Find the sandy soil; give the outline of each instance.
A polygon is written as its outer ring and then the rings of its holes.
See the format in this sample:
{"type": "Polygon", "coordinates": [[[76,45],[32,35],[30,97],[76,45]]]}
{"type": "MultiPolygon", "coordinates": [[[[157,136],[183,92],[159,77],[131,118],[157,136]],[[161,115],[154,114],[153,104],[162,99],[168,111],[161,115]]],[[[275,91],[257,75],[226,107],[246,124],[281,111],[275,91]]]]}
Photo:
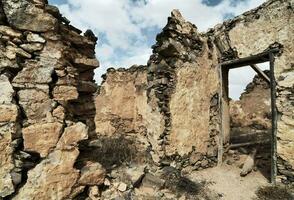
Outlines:
{"type": "Polygon", "coordinates": [[[251,200],[256,198],[255,191],[261,186],[269,185],[268,180],[258,171],[251,172],[250,174],[245,177],[240,177],[240,170],[238,167],[224,164],[224,165],[214,168],[194,172],[190,175],[191,180],[198,181],[205,181],[208,183],[207,186],[210,190],[214,191],[217,193],[222,195],[221,199],[226,200],[251,200]]]}

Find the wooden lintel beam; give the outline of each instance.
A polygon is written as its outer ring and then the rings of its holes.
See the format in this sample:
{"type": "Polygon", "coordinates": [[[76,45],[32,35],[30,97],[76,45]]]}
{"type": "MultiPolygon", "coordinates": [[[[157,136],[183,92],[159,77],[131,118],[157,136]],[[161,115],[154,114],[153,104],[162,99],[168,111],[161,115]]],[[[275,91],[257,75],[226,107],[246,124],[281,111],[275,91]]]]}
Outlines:
{"type": "Polygon", "coordinates": [[[270,58],[269,54],[275,54],[280,52],[280,48],[273,48],[258,54],[243,58],[237,58],[233,60],[225,61],[219,64],[223,67],[230,69],[237,68],[250,65],[252,64],[256,64],[270,61],[270,58]]]}
{"type": "Polygon", "coordinates": [[[259,67],[255,64],[251,64],[250,67],[262,78],[269,84],[270,84],[270,79],[259,67]]]}

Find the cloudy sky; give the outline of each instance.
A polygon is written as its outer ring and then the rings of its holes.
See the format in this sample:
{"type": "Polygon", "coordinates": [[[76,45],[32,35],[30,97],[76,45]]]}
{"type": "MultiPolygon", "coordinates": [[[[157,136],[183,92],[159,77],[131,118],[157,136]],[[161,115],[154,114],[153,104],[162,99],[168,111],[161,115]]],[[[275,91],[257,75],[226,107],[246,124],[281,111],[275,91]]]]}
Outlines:
{"type": "MultiPolygon", "coordinates": [[[[240,14],[248,10],[256,7],[266,0],[49,0],[49,3],[58,6],[62,14],[70,20],[71,24],[79,28],[84,31],[88,29],[92,29],[99,38],[96,50],[96,54],[101,64],[100,68],[96,70],[95,80],[100,84],[102,74],[110,67],[129,67],[134,64],[146,64],[151,54],[151,47],[155,42],[155,37],[165,25],[172,9],[178,8],[184,17],[196,25],[200,31],[205,31],[216,24],[240,14]]],[[[245,86],[252,78],[255,73],[248,68],[244,72],[244,77],[240,78],[240,74],[234,80],[233,71],[231,81],[232,87],[231,96],[236,99],[245,86]]]]}

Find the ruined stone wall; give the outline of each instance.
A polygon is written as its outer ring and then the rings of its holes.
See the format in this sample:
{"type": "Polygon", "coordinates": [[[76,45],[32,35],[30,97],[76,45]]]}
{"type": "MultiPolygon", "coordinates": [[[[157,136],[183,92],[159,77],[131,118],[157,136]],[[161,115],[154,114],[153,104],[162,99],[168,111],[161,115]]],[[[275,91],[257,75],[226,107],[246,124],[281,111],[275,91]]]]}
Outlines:
{"type": "Polygon", "coordinates": [[[45,0],[23,1],[1,0],[0,5],[0,198],[5,197],[9,199],[68,199],[83,191],[86,185],[91,184],[87,179],[88,170],[81,171],[73,167],[79,154],[78,142],[87,138],[89,129],[92,123],[83,116],[86,108],[80,108],[79,118],[70,105],[82,102],[93,102],[92,95],[96,88],[93,79],[93,71],[99,64],[95,57],[94,48],[97,40],[90,30],[83,37],[80,31],[70,25],[68,20],[61,16],[57,8],[49,5],[45,0]]]}
{"type": "MultiPolygon", "coordinates": [[[[148,122],[153,119],[149,115],[150,111],[147,104],[147,70],[146,66],[134,66],[128,69],[120,69],[116,70],[112,69],[108,69],[107,74],[104,75],[104,79],[95,98],[96,108],[96,115],[95,119],[96,129],[96,134],[91,136],[89,143],[103,141],[105,146],[101,148],[106,150],[106,142],[113,143],[117,142],[123,144],[123,140],[126,146],[121,145],[115,150],[115,143],[110,151],[111,157],[115,157],[113,161],[105,161],[101,160],[102,164],[107,168],[111,167],[111,163],[114,162],[120,161],[122,165],[128,162],[139,163],[143,164],[146,157],[147,149],[149,145],[147,135],[147,130],[148,122]],[[120,153],[116,151],[124,151],[123,148],[131,154],[119,157],[120,153]]],[[[152,130],[152,126],[156,128],[156,124],[149,124],[149,130],[152,130]]],[[[92,150],[96,150],[94,146],[92,150]]]]}
{"type": "MultiPolygon", "coordinates": [[[[270,46],[281,46],[283,51],[275,59],[275,75],[277,83],[278,133],[279,178],[285,182],[293,181],[293,129],[293,33],[293,3],[289,0],[269,1],[259,8],[218,26],[206,33],[198,34],[196,26],[184,20],[177,10],[173,11],[167,25],[157,37],[147,68],[142,66],[135,66],[129,69],[109,69],[94,99],[93,95],[96,91],[96,86],[93,80],[94,70],[99,64],[95,57],[94,49],[97,39],[90,30],[82,36],[79,30],[71,26],[66,18],[62,17],[55,7],[47,5],[45,0],[1,0],[0,5],[0,172],[0,196],[12,199],[71,199],[77,196],[99,195],[99,184],[112,188],[104,193],[105,199],[109,199],[108,193],[119,190],[123,192],[135,186],[149,172],[156,172],[159,167],[169,166],[188,172],[214,166],[220,158],[221,126],[228,131],[223,132],[224,143],[228,142],[229,134],[229,114],[228,104],[223,105],[224,111],[220,111],[220,103],[222,86],[219,65],[221,61],[257,54],[265,50],[270,46]],[[130,181],[129,185],[117,183],[121,179],[130,181]],[[107,171],[112,180],[104,179],[107,171]],[[120,176],[127,173],[126,178],[120,176]],[[120,166],[126,170],[120,171],[120,166]]],[[[156,176],[149,178],[156,182],[156,176]]]]}
{"type": "Polygon", "coordinates": [[[269,1],[257,8],[221,25],[215,27],[214,34],[216,37],[216,42],[222,55],[227,58],[230,55],[234,57],[245,57],[263,52],[270,47],[278,46],[283,48],[281,54],[275,57],[275,80],[277,83],[277,99],[276,104],[278,111],[278,125],[277,132],[278,144],[277,148],[278,158],[278,172],[280,176],[279,181],[287,182],[288,181],[293,182],[294,154],[293,132],[294,128],[293,111],[293,57],[293,44],[294,39],[293,34],[294,24],[293,9],[294,5],[292,0],[277,0],[275,1],[269,1]]]}
{"type": "Polygon", "coordinates": [[[171,17],[168,19],[168,23],[161,33],[157,37],[157,42],[153,47],[153,54],[148,63],[148,95],[149,104],[155,109],[159,109],[164,121],[164,131],[157,133],[158,142],[152,146],[160,146],[158,153],[162,163],[176,165],[177,168],[181,169],[189,166],[189,170],[193,170],[210,167],[215,165],[217,161],[219,134],[220,129],[219,108],[219,84],[217,60],[217,53],[213,44],[208,35],[203,35],[199,34],[195,25],[185,21],[177,10],[174,10],[171,17]]]}
{"type": "MultiPolygon", "coordinates": [[[[271,115],[272,115],[271,110],[270,84],[263,79],[259,75],[255,75],[254,80],[247,85],[245,91],[241,95],[239,100],[230,100],[229,104],[230,106],[230,143],[264,142],[270,146],[270,142],[272,126],[271,115]]],[[[268,69],[265,73],[269,75],[268,69]]],[[[270,149],[267,150],[270,152],[270,149]]]]}

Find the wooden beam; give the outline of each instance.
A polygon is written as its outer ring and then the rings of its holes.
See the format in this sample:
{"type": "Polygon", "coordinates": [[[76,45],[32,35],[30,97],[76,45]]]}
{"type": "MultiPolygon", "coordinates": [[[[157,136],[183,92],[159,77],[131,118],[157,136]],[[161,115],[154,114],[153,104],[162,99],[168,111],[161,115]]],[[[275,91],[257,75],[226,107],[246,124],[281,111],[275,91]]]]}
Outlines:
{"type": "Polygon", "coordinates": [[[258,54],[243,58],[239,58],[234,60],[226,61],[220,64],[223,67],[225,67],[229,69],[237,68],[250,65],[252,64],[256,64],[265,62],[270,61],[270,58],[269,54],[274,54],[280,52],[280,49],[278,48],[273,48],[258,54]]]}
{"type": "Polygon", "coordinates": [[[248,142],[244,143],[234,144],[229,145],[229,149],[233,149],[246,146],[261,145],[267,144],[271,144],[271,140],[269,139],[261,141],[248,142]]]}
{"type": "Polygon", "coordinates": [[[269,84],[270,84],[270,79],[259,67],[255,64],[251,64],[250,67],[262,78],[269,84]]]}
{"type": "Polygon", "coordinates": [[[271,162],[272,160],[271,167],[271,182],[272,184],[276,184],[277,170],[277,127],[278,113],[276,105],[276,82],[274,72],[275,68],[274,67],[275,58],[273,53],[271,53],[269,54],[270,62],[270,69],[271,85],[270,83],[271,91],[271,101],[272,121],[272,134],[271,153],[271,158],[272,156],[271,162]]]}

